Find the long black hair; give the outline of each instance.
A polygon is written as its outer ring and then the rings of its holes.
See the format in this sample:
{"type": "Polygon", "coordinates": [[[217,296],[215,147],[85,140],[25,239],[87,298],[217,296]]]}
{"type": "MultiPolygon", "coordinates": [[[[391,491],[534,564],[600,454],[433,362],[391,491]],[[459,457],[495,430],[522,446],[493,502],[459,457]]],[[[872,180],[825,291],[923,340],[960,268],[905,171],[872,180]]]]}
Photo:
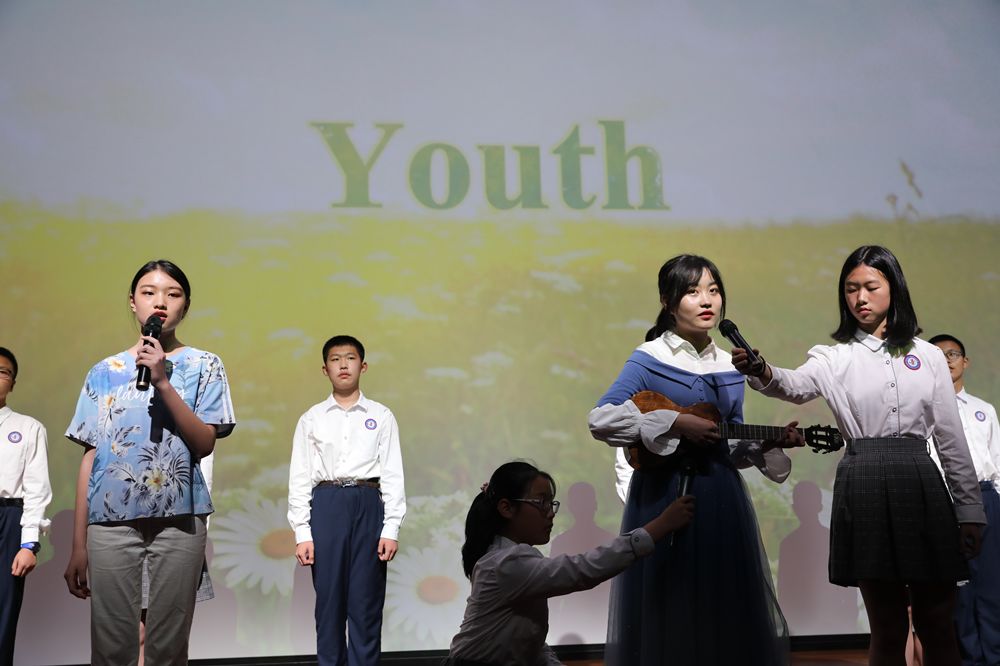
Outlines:
{"type": "Polygon", "coordinates": [[[709,271],[718,288],[722,301],[722,310],[719,319],[725,318],[726,295],[720,272],[713,262],[702,256],[686,254],[673,257],[663,264],[658,275],[658,288],[662,307],[652,328],[648,330],[645,339],[649,341],[656,339],[666,331],[672,329],[676,323],[671,311],[677,308],[681,300],[690,288],[698,285],[705,269],[709,271]]]}
{"type": "Polygon", "coordinates": [[[878,270],[885,278],[890,288],[890,305],[886,316],[885,339],[891,347],[904,347],[910,344],[913,338],[921,332],[913,306],[906,281],[899,262],[890,250],[881,246],[868,245],[857,248],[844,262],[837,287],[840,321],[839,326],[832,336],[837,342],[846,343],[852,340],[858,328],[858,323],[847,303],[844,285],[849,274],[861,264],[878,270]]]}
{"type": "Polygon", "coordinates": [[[462,558],[465,575],[471,579],[474,566],[487,551],[498,533],[502,530],[506,520],[498,511],[497,506],[501,499],[522,499],[536,478],[540,476],[546,478],[552,485],[555,492],[555,482],[549,474],[524,461],[512,461],[502,465],[495,470],[486,487],[475,497],[467,515],[465,526],[465,542],[462,548],[462,558]]]}

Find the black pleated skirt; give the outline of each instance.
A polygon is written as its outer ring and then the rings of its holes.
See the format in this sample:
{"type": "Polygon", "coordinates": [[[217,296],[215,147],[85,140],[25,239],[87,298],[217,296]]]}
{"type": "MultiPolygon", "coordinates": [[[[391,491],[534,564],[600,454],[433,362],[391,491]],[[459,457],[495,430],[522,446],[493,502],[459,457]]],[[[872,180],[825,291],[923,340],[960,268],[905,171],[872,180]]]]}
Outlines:
{"type": "Polygon", "coordinates": [[[959,549],[959,530],[952,502],[939,470],[929,455],[926,442],[921,439],[854,439],[837,468],[831,518],[829,576],[832,583],[844,586],[856,586],[858,581],[935,582],[968,580],[967,564],[959,549]]]}

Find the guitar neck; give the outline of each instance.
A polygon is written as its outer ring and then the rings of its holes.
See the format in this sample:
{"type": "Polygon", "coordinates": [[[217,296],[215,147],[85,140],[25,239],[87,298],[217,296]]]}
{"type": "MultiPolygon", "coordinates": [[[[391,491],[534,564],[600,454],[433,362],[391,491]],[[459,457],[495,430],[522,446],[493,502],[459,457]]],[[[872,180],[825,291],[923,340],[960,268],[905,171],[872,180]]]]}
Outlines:
{"type": "Polygon", "coordinates": [[[723,439],[770,440],[775,440],[780,438],[784,431],[784,427],[769,425],[769,426],[731,423],[723,423],[719,425],[720,434],[723,439]]]}

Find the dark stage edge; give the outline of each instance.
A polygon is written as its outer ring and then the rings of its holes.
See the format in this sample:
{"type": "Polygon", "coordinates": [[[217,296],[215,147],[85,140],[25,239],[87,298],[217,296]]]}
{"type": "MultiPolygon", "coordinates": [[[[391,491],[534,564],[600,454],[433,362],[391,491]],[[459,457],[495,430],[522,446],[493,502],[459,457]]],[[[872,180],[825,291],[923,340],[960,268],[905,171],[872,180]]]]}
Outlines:
{"type": "MultiPolygon", "coordinates": [[[[835,650],[856,650],[867,649],[870,638],[870,634],[844,634],[840,635],[794,636],[790,640],[792,652],[835,650]]],[[[317,664],[315,656],[281,656],[275,657],[233,658],[217,659],[196,659],[189,662],[192,666],[303,666],[317,664]]],[[[444,650],[388,652],[382,655],[381,663],[390,666],[438,666],[446,655],[444,650]]],[[[554,646],[554,650],[562,661],[600,660],[603,656],[604,644],[554,646]]]]}

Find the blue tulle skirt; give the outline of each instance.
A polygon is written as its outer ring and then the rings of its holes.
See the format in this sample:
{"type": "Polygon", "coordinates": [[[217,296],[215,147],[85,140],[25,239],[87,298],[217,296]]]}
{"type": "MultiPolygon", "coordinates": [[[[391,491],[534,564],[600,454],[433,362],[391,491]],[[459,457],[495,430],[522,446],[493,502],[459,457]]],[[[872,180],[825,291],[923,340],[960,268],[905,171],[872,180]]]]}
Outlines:
{"type": "MultiPolygon", "coordinates": [[[[672,546],[669,537],[658,544],[655,553],[632,566],[613,580],[605,663],[610,666],[782,666],[788,664],[788,630],[776,598],[755,514],[742,478],[730,462],[722,445],[709,458],[702,460],[690,491],[696,498],[694,522],[675,534],[672,546]]],[[[671,468],[634,473],[622,525],[623,532],[645,525],[677,497],[679,472],[671,468]]]]}

